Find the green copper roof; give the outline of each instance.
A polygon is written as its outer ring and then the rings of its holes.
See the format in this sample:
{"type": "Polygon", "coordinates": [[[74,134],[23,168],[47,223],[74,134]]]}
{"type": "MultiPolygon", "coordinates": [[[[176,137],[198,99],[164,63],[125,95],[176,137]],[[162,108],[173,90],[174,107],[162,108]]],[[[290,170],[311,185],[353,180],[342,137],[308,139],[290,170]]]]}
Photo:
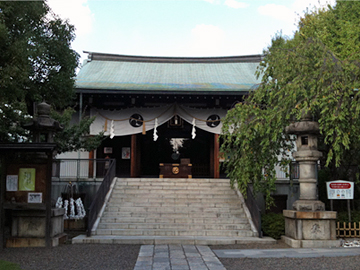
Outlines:
{"type": "Polygon", "coordinates": [[[155,57],[146,57],[114,55],[89,53],[90,59],[84,64],[79,73],[76,80],[76,88],[79,90],[90,90],[141,91],[171,91],[181,92],[185,91],[210,92],[216,91],[229,92],[247,91],[254,88],[261,81],[256,78],[255,72],[262,56],[221,57],[213,58],[177,58],[155,57]]]}

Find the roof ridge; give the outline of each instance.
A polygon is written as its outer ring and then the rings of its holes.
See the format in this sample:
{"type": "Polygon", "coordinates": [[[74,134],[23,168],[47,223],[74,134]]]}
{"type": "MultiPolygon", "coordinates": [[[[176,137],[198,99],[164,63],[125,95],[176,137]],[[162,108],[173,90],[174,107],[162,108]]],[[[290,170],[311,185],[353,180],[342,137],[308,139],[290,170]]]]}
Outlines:
{"type": "Polygon", "coordinates": [[[232,56],[208,57],[171,57],[149,56],[123,55],[117,54],[100,53],[94,52],[84,51],[84,53],[88,53],[88,58],[91,62],[92,60],[101,61],[114,61],[141,62],[164,63],[229,63],[233,62],[252,63],[259,63],[263,59],[263,55],[259,54],[254,55],[232,56]]]}

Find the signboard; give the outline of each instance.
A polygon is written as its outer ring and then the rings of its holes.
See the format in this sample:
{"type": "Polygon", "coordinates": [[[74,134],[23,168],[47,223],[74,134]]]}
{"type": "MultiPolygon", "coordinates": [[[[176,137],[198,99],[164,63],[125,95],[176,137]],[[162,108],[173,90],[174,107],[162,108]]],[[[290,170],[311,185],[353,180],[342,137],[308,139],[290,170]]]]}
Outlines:
{"type": "Polygon", "coordinates": [[[18,175],[7,175],[6,180],[6,191],[18,191],[18,175]]]}
{"type": "Polygon", "coordinates": [[[42,193],[40,192],[36,193],[30,192],[28,194],[28,203],[42,203],[42,193]]]}
{"type": "Polygon", "coordinates": [[[123,147],[122,150],[122,159],[130,159],[131,154],[130,147],[123,147]]]}
{"type": "Polygon", "coordinates": [[[19,187],[18,190],[21,191],[35,191],[35,178],[36,172],[35,168],[20,168],[19,171],[18,183],[19,187]]]}
{"type": "Polygon", "coordinates": [[[354,195],[354,182],[346,181],[342,180],[338,180],[336,181],[326,182],[327,188],[328,199],[353,199],[354,195]]]}
{"type": "Polygon", "coordinates": [[[111,147],[104,147],[104,154],[112,154],[113,150],[113,148],[111,147]]]}

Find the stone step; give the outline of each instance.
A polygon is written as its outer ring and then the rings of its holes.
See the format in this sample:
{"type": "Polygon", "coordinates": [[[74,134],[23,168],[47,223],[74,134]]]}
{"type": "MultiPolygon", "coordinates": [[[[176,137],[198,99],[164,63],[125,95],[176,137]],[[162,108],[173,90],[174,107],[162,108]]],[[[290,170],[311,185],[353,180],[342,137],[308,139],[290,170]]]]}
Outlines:
{"type": "Polygon", "coordinates": [[[161,229],[119,229],[96,229],[96,235],[110,235],[133,236],[139,235],[147,236],[145,235],[152,236],[209,236],[230,237],[230,236],[237,237],[246,237],[253,236],[252,231],[248,230],[183,230],[161,229]]]}
{"type": "Polygon", "coordinates": [[[131,197],[127,196],[115,197],[113,196],[110,200],[110,202],[119,203],[135,202],[144,203],[154,203],[173,204],[194,203],[202,203],[206,205],[214,203],[222,203],[237,204],[241,204],[239,200],[234,200],[234,198],[225,197],[213,198],[166,198],[152,197],[146,198],[142,197],[140,201],[139,198],[131,196],[131,197]]]}
{"type": "Polygon", "coordinates": [[[225,224],[223,223],[232,224],[248,224],[248,221],[246,217],[240,218],[228,218],[230,217],[222,218],[192,218],[180,217],[176,218],[160,217],[155,218],[149,217],[114,217],[109,216],[101,218],[101,223],[130,223],[134,224],[139,223],[166,223],[171,224],[175,223],[198,224],[225,224]]]}
{"type": "Polygon", "coordinates": [[[125,190],[118,189],[114,189],[112,194],[118,194],[116,193],[123,194],[159,194],[161,191],[161,195],[171,194],[180,195],[178,194],[195,195],[207,195],[228,194],[235,194],[235,191],[229,189],[223,190],[215,189],[211,190],[197,189],[190,189],[186,190],[182,189],[133,189],[123,189],[125,190]]]}
{"type": "Polygon", "coordinates": [[[128,178],[126,179],[118,179],[112,193],[109,201],[101,218],[95,234],[99,236],[114,237],[174,237],[179,239],[184,236],[188,239],[196,237],[238,238],[254,236],[244,211],[243,206],[236,193],[231,187],[229,179],[194,179],[128,178]]]}
{"type": "Polygon", "coordinates": [[[220,218],[244,218],[246,217],[244,212],[242,211],[243,212],[237,214],[231,213],[226,213],[204,212],[200,213],[194,212],[187,212],[167,213],[163,213],[154,212],[152,213],[148,212],[142,213],[144,212],[104,212],[103,217],[110,217],[119,218],[123,217],[154,218],[158,218],[162,217],[169,218],[220,218]]]}
{"type": "MultiPolygon", "coordinates": [[[[197,194],[177,193],[163,194],[159,192],[157,193],[145,193],[141,194],[141,196],[140,200],[153,199],[153,198],[160,199],[231,199],[238,200],[238,198],[236,194],[197,194]]],[[[121,193],[112,193],[111,199],[112,198],[138,198],[138,196],[129,196],[129,194],[121,193]]]]}
{"type": "Polygon", "coordinates": [[[111,206],[111,205],[106,207],[105,211],[108,212],[140,212],[145,213],[143,212],[158,213],[163,213],[192,212],[196,212],[200,213],[204,212],[223,213],[232,213],[236,214],[241,213],[243,212],[242,208],[236,207],[205,207],[207,208],[201,207],[184,207],[180,206],[148,207],[144,207],[128,206],[130,207],[122,206],[111,206]]]}
{"type": "Polygon", "coordinates": [[[148,182],[118,182],[114,188],[133,188],[140,187],[146,189],[155,187],[170,188],[178,187],[180,188],[189,189],[198,188],[207,189],[226,188],[231,189],[230,184],[228,183],[194,183],[178,182],[180,183],[174,182],[154,182],[156,183],[148,182]]]}
{"type": "Polygon", "coordinates": [[[192,207],[199,207],[203,208],[204,206],[212,208],[224,208],[228,207],[235,208],[241,208],[242,206],[240,202],[233,201],[229,202],[224,202],[206,203],[197,202],[199,203],[190,202],[192,203],[178,203],[172,202],[174,203],[164,202],[135,202],[137,201],[127,202],[122,201],[120,200],[112,199],[111,198],[110,203],[114,205],[120,205],[124,207],[187,207],[185,208],[192,207]]]}
{"type": "Polygon", "coordinates": [[[182,182],[191,183],[226,183],[230,184],[230,180],[228,179],[224,179],[204,178],[119,178],[118,177],[117,182],[142,182],[140,183],[147,182],[155,183],[158,182],[174,182],[178,183],[182,182]]]}
{"type": "Polygon", "coordinates": [[[199,224],[177,223],[100,223],[98,229],[111,229],[109,230],[118,229],[162,229],[183,230],[249,230],[251,225],[245,224],[199,224]]]}
{"type": "Polygon", "coordinates": [[[261,238],[255,237],[232,237],[190,236],[123,236],[95,235],[91,237],[87,237],[86,235],[80,235],[72,239],[72,244],[126,244],[149,245],[165,245],[169,244],[188,245],[224,245],[247,244],[252,244],[263,245],[276,244],[276,240],[272,238],[266,237],[261,238]]]}
{"type": "Polygon", "coordinates": [[[134,186],[143,187],[161,186],[166,187],[176,186],[188,188],[189,187],[213,188],[220,187],[224,187],[229,188],[230,184],[230,183],[226,182],[216,183],[210,183],[184,182],[119,182],[116,184],[116,188],[121,188],[134,186]]]}

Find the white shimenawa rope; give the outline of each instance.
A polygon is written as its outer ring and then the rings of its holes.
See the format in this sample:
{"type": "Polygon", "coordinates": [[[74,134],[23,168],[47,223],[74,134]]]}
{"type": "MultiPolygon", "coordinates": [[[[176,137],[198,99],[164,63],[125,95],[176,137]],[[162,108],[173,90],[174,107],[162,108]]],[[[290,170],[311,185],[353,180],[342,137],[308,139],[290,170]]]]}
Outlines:
{"type": "Polygon", "coordinates": [[[158,119],[156,117],[155,119],[154,130],[153,137],[153,141],[157,141],[158,137],[157,132],[158,123],[158,119]]]}
{"type": "Polygon", "coordinates": [[[192,133],[192,139],[195,139],[196,135],[196,128],[195,130],[196,123],[195,122],[195,118],[193,118],[192,123],[193,126],[192,131],[191,135],[192,133]]]}
{"type": "Polygon", "coordinates": [[[115,135],[114,120],[111,121],[110,130],[110,139],[114,139],[113,138],[115,135]]]}
{"type": "Polygon", "coordinates": [[[68,219],[70,217],[67,216],[68,208],[69,201],[68,200],[64,200],[64,208],[65,210],[64,219],[68,219]]]}

